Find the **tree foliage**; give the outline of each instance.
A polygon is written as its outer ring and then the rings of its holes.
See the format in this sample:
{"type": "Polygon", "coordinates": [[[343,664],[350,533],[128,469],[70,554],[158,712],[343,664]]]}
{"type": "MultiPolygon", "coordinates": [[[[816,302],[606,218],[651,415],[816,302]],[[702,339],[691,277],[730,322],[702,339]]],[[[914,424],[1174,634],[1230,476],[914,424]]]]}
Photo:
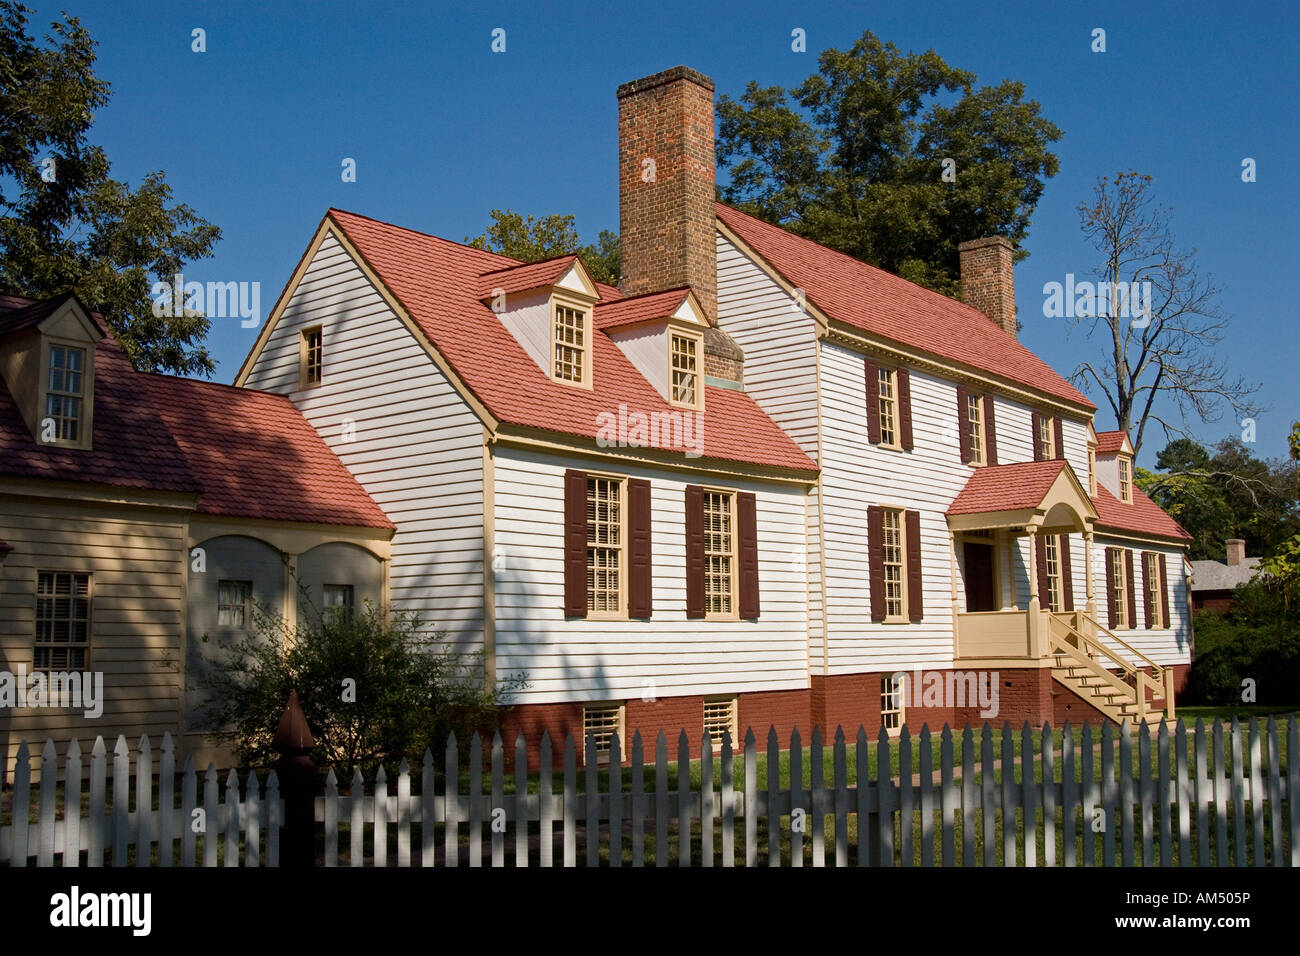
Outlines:
{"type": "Polygon", "coordinates": [[[490,212],[491,222],[483,233],[473,239],[466,237],[465,241],[473,247],[499,253],[524,262],[532,262],[577,252],[596,281],[617,285],[621,272],[621,259],[617,234],[607,230],[600,231],[594,244],[582,244],[572,215],[552,214],[536,218],[511,211],[494,209],[490,212]]]}
{"type": "Polygon", "coordinates": [[[211,735],[234,746],[247,766],[267,766],[276,760],[272,738],[291,690],[297,690],[304,715],[318,745],[314,757],[320,765],[332,765],[345,780],[357,766],[370,776],[381,762],[393,766],[405,758],[417,764],[427,747],[441,755],[449,733],[466,740],[475,730],[489,733],[497,727],[498,706],[527,684],[522,675],[504,678],[493,690],[483,689],[483,653],[459,654],[446,648],[445,634],[427,629],[416,614],[384,611],[369,604],[353,616],[332,611],[310,613],[294,628],[262,607],[254,611],[254,627],[246,638],[218,648],[221,666],[208,669],[198,682],[209,698],[203,717],[219,729],[211,735]]]}
{"type": "Polygon", "coordinates": [[[1229,706],[1243,703],[1244,681],[1253,681],[1256,702],[1291,709],[1300,704],[1300,627],[1294,612],[1294,595],[1290,605],[1276,582],[1262,577],[1235,589],[1232,609],[1223,613],[1208,611],[1198,614],[1195,626],[1195,654],[1183,703],[1229,706]]]}
{"type": "Polygon", "coordinates": [[[1140,468],[1135,470],[1136,483],[1192,535],[1191,559],[1223,559],[1227,538],[1245,538],[1249,554],[1267,555],[1282,542],[1300,532],[1300,464],[1293,460],[1262,461],[1237,439],[1226,439],[1210,450],[1189,439],[1174,439],[1157,456],[1155,472],[1140,468]]]}
{"type": "Polygon", "coordinates": [[[965,240],[994,235],[1006,236],[1017,248],[1017,260],[1028,254],[1020,248],[1046,180],[1058,172],[1058,159],[1047,147],[1061,137],[1061,131],[1042,116],[1040,103],[1025,99],[1024,84],[1010,80],[988,86],[976,86],[976,74],[949,66],[933,51],[905,54],[868,31],[848,50],[827,49],[819,58],[818,71],[792,90],[750,82],[740,98],[719,97],[718,159],[731,179],[721,190],[723,200],[826,245],[954,297],[960,283],[958,245],[965,240]],[[944,180],[944,160],[953,160],[954,181],[944,180]]]}
{"type": "Polygon", "coordinates": [[[163,172],[150,172],[136,189],[111,177],[109,161],[102,148],[88,141],[95,114],[110,98],[110,85],[95,75],[95,42],[76,17],[54,22],[43,43],[27,35],[29,9],[9,0],[0,0],[0,288],[10,293],[40,298],[72,291],[105,318],[128,357],[139,369],[210,374],[216,369],[203,343],[210,321],[193,311],[175,316],[154,317],[150,292],[153,281],[170,281],[186,262],[210,256],[221,232],[184,204],[175,204],[163,172]]]}
{"type": "Polygon", "coordinates": [[[1107,290],[1075,312],[1075,324],[1086,324],[1089,336],[1098,335],[1102,342],[1097,358],[1081,362],[1072,377],[1084,391],[1101,392],[1113,412],[1119,429],[1130,435],[1136,453],[1140,451],[1150,422],[1162,427],[1164,438],[1189,437],[1191,422],[1218,422],[1225,405],[1241,416],[1254,413],[1252,397],[1258,387],[1228,370],[1217,349],[1229,325],[1217,305],[1218,289],[1198,272],[1194,252],[1176,248],[1168,208],[1158,204],[1151,192],[1152,177],[1132,171],[1098,179],[1091,200],[1078,205],[1081,230],[1101,259],[1093,272],[1107,290]]]}

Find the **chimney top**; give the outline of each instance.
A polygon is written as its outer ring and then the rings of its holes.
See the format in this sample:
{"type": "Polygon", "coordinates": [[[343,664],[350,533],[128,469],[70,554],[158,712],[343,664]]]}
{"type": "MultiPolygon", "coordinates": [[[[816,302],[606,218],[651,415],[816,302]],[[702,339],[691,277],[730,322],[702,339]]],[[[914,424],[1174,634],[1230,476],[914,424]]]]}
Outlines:
{"type": "Polygon", "coordinates": [[[966,241],[959,244],[962,300],[983,313],[1004,330],[1016,338],[1017,328],[1013,268],[1014,263],[1013,248],[1009,240],[1000,236],[991,236],[966,241]]]}
{"type": "Polygon", "coordinates": [[[1244,563],[1246,556],[1245,549],[1246,543],[1244,539],[1236,538],[1225,540],[1227,565],[1232,566],[1236,566],[1244,563]]]}
{"type": "Polygon", "coordinates": [[[714,82],[702,73],[683,65],[678,65],[667,70],[621,84],[617,89],[617,98],[622,99],[627,96],[682,79],[691,81],[711,92],[715,89],[714,82]]]}

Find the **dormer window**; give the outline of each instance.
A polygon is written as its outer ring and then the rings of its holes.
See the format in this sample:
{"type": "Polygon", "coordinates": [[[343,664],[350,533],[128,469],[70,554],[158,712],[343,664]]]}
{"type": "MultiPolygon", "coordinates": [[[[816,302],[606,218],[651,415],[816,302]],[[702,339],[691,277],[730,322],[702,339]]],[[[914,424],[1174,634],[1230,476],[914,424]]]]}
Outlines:
{"type": "Polygon", "coordinates": [[[1090,443],[1087,450],[1088,454],[1088,469],[1089,491],[1090,496],[1095,498],[1098,494],[1096,468],[1096,446],[1090,443]]]}
{"type": "Polygon", "coordinates": [[[552,377],[558,381],[584,385],[590,384],[588,372],[590,360],[589,336],[587,332],[588,312],[557,302],[554,306],[553,337],[553,350],[554,360],[552,377]]]}
{"type": "Polygon", "coordinates": [[[81,426],[83,415],[84,392],[85,349],[51,344],[49,350],[47,385],[45,400],[45,417],[42,423],[41,436],[43,441],[77,443],[81,442],[81,426]]]}
{"type": "Polygon", "coordinates": [[[1132,504],[1131,463],[1127,456],[1117,456],[1119,488],[1120,492],[1119,497],[1124,504],[1132,504]]]}
{"type": "Polygon", "coordinates": [[[692,407],[698,406],[699,390],[699,365],[700,339],[694,336],[673,333],[670,338],[671,384],[672,403],[692,407]]]}

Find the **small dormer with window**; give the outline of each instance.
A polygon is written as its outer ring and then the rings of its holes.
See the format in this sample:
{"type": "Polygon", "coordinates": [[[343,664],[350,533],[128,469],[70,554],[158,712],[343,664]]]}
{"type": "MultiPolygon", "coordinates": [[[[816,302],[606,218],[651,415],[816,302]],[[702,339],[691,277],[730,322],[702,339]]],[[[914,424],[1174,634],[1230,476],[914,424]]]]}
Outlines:
{"type": "Polygon", "coordinates": [[[1133,446],[1123,431],[1097,433],[1096,458],[1096,474],[1098,483],[1109,491],[1123,504],[1133,504],[1134,454],[1133,446]]]}
{"type": "Polygon", "coordinates": [[[565,386],[589,389],[593,387],[592,346],[595,304],[599,298],[599,291],[582,262],[575,254],[511,267],[480,276],[479,297],[498,317],[502,323],[551,381],[565,386]]]}
{"type": "Polygon", "coordinates": [[[1090,421],[1087,426],[1087,450],[1088,482],[1089,496],[1094,497],[1098,496],[1097,475],[1097,454],[1098,438],[1093,426],[1090,421]]]}
{"type": "Polygon", "coordinates": [[[0,373],[36,442],[53,447],[88,450],[92,447],[94,400],[95,346],[105,335],[74,296],[42,301],[5,315],[0,327],[0,373]]]}
{"type": "Polygon", "coordinates": [[[614,301],[597,307],[597,328],[609,337],[669,404],[686,409],[699,410],[703,408],[706,367],[705,335],[708,328],[702,308],[692,292],[686,288],[614,301]]]}

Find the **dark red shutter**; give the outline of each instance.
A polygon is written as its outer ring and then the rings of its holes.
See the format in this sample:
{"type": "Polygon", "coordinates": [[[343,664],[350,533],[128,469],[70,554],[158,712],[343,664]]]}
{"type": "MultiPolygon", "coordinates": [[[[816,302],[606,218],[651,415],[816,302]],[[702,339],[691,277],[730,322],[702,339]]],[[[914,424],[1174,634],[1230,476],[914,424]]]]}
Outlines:
{"type": "Polygon", "coordinates": [[[923,619],[923,585],[921,561],[920,522],[919,511],[907,510],[905,514],[905,526],[907,566],[908,608],[909,621],[918,622],[923,619]]]}
{"type": "Polygon", "coordinates": [[[885,617],[885,593],[883,573],[883,518],[882,509],[878,506],[868,506],[868,548],[870,609],[872,621],[883,621],[885,617]]]}
{"type": "Polygon", "coordinates": [[[1167,574],[1166,557],[1163,553],[1159,555],[1159,569],[1162,607],[1164,628],[1168,628],[1172,627],[1169,609],[1169,595],[1167,581],[1167,574]]]}
{"type": "Polygon", "coordinates": [[[1041,414],[1034,410],[1031,415],[1033,458],[1036,462],[1044,458],[1044,451],[1041,440],[1041,414]]]}
{"type": "Polygon", "coordinates": [[[705,617],[705,561],[703,488],[689,484],[685,489],[686,578],[686,613],[688,618],[696,619],[705,617]]]}
{"type": "Polygon", "coordinates": [[[864,362],[866,397],[866,410],[868,439],[871,444],[879,444],[881,440],[879,389],[880,382],[878,365],[867,358],[864,362]]]}
{"type": "Polygon", "coordinates": [[[1142,558],[1145,627],[1152,630],[1155,625],[1156,606],[1152,600],[1150,577],[1157,574],[1157,570],[1154,553],[1144,552],[1142,558]]]}
{"type": "Polygon", "coordinates": [[[1105,559],[1108,618],[1108,627],[1114,629],[1117,624],[1117,609],[1115,600],[1114,553],[1118,549],[1107,547],[1105,551],[1105,559]]]}
{"type": "Polygon", "coordinates": [[[1063,534],[1058,537],[1058,554],[1061,566],[1063,611],[1075,611],[1073,593],[1069,538],[1068,534],[1063,534]]]}
{"type": "Polygon", "coordinates": [[[1047,571],[1048,566],[1047,559],[1046,538],[1042,533],[1035,535],[1035,557],[1039,590],[1038,596],[1041,610],[1050,610],[1050,590],[1047,571]]]}
{"type": "Polygon", "coordinates": [[[998,465],[997,453],[996,430],[993,396],[986,394],[983,398],[986,452],[986,465],[998,465]]]}
{"type": "Polygon", "coordinates": [[[740,492],[737,496],[737,527],[739,550],[739,616],[744,619],[757,619],[760,615],[759,575],[758,562],[756,503],[755,494],[740,492]]]}
{"type": "Polygon", "coordinates": [[[1053,419],[1054,430],[1055,459],[1065,459],[1063,444],[1063,422],[1059,415],[1053,419]]]}
{"type": "Polygon", "coordinates": [[[629,529],[628,576],[628,615],[633,618],[651,618],[652,612],[651,496],[650,481],[636,479],[628,479],[628,525],[629,529]]]}
{"type": "Polygon", "coordinates": [[[908,370],[901,367],[897,372],[897,383],[898,389],[901,444],[902,449],[909,451],[914,449],[910,387],[910,376],[908,370]]]}
{"type": "Polygon", "coordinates": [[[1128,615],[1127,620],[1129,628],[1136,628],[1136,601],[1133,553],[1131,549],[1124,549],[1125,567],[1127,579],[1127,595],[1128,615]]]}
{"type": "Polygon", "coordinates": [[[565,470],[565,531],[564,576],[564,612],[567,617],[586,617],[588,605],[587,556],[588,534],[587,495],[587,474],[583,471],[565,470]]]}
{"type": "Polygon", "coordinates": [[[969,396],[968,389],[958,385],[957,390],[958,436],[961,462],[969,463],[973,456],[970,438],[969,425],[969,412],[968,408],[969,396]]]}

